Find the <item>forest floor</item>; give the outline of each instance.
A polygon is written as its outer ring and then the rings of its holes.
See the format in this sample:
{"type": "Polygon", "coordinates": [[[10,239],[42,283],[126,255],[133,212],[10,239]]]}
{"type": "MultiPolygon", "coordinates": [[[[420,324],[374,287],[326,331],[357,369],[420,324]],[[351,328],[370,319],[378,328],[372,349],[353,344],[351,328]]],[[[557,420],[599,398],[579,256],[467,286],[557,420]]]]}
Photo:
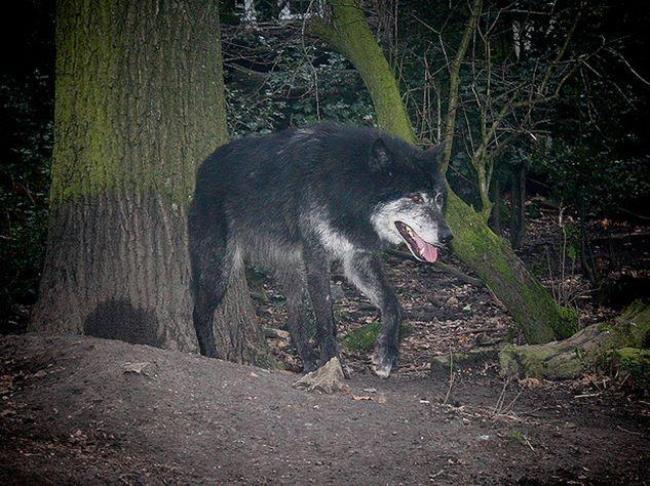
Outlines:
{"type": "MultiPolygon", "coordinates": [[[[571,382],[505,379],[499,376],[495,346],[512,337],[512,321],[489,291],[428,266],[394,256],[387,258],[387,270],[405,310],[408,333],[402,341],[400,367],[387,381],[370,374],[368,352],[343,347],[343,360],[352,371],[348,391],[326,396],[293,388],[300,366],[283,334],[268,340],[275,355],[290,371],[271,371],[143,346],[85,337],[20,335],[0,337],[0,484],[546,484],[648,484],[650,476],[650,400],[631,393],[612,376],[593,372],[571,382]],[[477,361],[450,367],[432,364],[437,359],[470,350],[485,349],[477,361]]],[[[364,324],[378,322],[377,312],[334,270],[333,285],[337,299],[336,312],[341,340],[364,324]]],[[[590,291],[573,272],[559,281],[550,267],[548,282],[580,308],[583,324],[611,319],[615,312],[590,304],[590,291]]],[[[268,328],[281,328],[285,319],[283,298],[272,282],[263,277],[253,284],[261,323],[268,328]]],[[[538,237],[525,243],[522,254],[530,266],[548,264],[541,247],[557,249],[562,240],[542,217],[530,233],[538,237]]],[[[635,259],[640,271],[647,268],[647,251],[635,259]]],[[[448,254],[443,259],[459,266],[448,254]]]]}
{"type": "Polygon", "coordinates": [[[0,484],[473,484],[646,484],[650,476],[649,403],[612,394],[578,390],[566,384],[503,382],[488,364],[459,374],[451,389],[444,371],[432,376],[400,371],[385,381],[366,373],[354,373],[349,383],[350,392],[331,395],[309,393],[291,387],[297,376],[288,371],[272,371],[115,341],[74,336],[50,337],[24,335],[1,338],[0,404],[0,484]]]}

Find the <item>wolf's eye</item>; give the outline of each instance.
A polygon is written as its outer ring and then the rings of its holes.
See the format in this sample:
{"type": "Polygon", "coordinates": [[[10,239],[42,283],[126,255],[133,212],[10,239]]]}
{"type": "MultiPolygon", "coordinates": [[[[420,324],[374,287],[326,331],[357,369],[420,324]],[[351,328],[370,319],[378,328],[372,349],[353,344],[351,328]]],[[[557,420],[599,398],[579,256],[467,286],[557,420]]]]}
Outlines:
{"type": "Polygon", "coordinates": [[[444,202],[444,198],[442,194],[440,193],[438,194],[437,194],[435,199],[435,203],[438,207],[442,207],[444,202]]]}
{"type": "Polygon", "coordinates": [[[420,194],[414,193],[409,196],[410,200],[417,204],[422,204],[424,203],[424,199],[423,198],[420,194]]]}

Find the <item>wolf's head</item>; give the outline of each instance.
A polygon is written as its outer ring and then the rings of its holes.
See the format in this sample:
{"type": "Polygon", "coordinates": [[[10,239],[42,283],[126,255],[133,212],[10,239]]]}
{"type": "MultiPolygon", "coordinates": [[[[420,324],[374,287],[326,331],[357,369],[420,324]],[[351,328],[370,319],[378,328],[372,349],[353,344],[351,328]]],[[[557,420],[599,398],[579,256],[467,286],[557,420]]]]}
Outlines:
{"type": "Polygon", "coordinates": [[[439,247],[451,241],[453,237],[444,217],[447,201],[447,186],[444,176],[440,171],[440,156],[443,150],[440,145],[426,151],[406,151],[393,149],[380,137],[372,146],[369,162],[370,167],[382,189],[380,198],[371,214],[371,223],[380,239],[391,244],[405,243],[415,258],[421,261],[433,262],[437,260],[439,247]]]}

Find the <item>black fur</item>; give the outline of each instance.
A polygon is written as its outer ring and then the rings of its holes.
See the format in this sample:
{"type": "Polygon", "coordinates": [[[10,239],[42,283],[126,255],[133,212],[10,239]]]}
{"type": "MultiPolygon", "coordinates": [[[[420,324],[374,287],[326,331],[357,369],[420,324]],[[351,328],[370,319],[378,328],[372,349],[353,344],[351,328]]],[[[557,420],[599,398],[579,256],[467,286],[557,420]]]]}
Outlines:
{"type": "MultiPolygon", "coordinates": [[[[189,231],[195,305],[194,319],[201,352],[208,356],[216,356],[212,317],[215,309],[223,297],[233,266],[242,264],[242,259],[275,270],[287,293],[290,332],[307,371],[317,366],[316,356],[303,325],[305,311],[299,306],[306,285],[318,325],[317,340],[322,364],[338,353],[332,309],[329,273],[331,260],[341,259],[348,276],[381,310],[383,323],[374,361],[387,374],[396,363],[400,308],[394,293],[384,278],[377,252],[389,244],[380,237],[372,219],[381,205],[417,193],[445,195],[446,184],[437,167],[439,149],[422,152],[401,140],[374,129],[341,127],[333,124],[321,124],[302,130],[290,129],[273,135],[245,137],[218,148],[199,168],[196,189],[189,215],[189,231]]],[[[439,243],[451,237],[440,208],[415,208],[437,227],[439,243]]]]}

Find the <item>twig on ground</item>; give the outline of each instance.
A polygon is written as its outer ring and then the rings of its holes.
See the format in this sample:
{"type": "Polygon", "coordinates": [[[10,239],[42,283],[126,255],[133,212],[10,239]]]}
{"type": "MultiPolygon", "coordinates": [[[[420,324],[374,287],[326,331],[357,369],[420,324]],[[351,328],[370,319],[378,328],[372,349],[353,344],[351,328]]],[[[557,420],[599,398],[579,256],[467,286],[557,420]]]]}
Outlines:
{"type": "Polygon", "coordinates": [[[506,415],[510,411],[511,411],[514,404],[522,393],[521,389],[512,400],[508,404],[504,406],[505,400],[505,395],[508,387],[511,381],[511,377],[508,377],[504,382],[501,392],[499,396],[493,412],[495,416],[502,415],[506,415]]]}
{"type": "Polygon", "coordinates": [[[629,434],[640,436],[644,436],[644,434],[642,433],[631,431],[622,427],[619,425],[617,425],[617,428],[622,431],[629,434]]]}
{"type": "Polygon", "coordinates": [[[445,397],[443,401],[443,404],[447,404],[447,403],[452,391],[455,379],[455,375],[453,369],[453,353],[451,349],[450,350],[450,365],[449,374],[450,372],[449,380],[449,384],[447,392],[445,397]]]}

